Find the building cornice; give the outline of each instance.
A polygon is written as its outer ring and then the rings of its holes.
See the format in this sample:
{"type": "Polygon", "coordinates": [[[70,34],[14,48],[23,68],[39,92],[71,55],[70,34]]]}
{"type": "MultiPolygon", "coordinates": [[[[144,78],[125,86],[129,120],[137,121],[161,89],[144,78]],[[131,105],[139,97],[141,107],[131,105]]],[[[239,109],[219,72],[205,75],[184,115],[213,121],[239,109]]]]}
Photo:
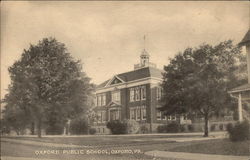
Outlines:
{"type": "Polygon", "coordinates": [[[145,84],[155,84],[160,83],[164,80],[163,79],[155,77],[147,77],[145,78],[144,78],[132,81],[116,84],[112,85],[113,86],[108,86],[101,88],[97,89],[96,92],[97,93],[101,93],[109,91],[112,91],[116,89],[120,89],[132,87],[145,84]]]}

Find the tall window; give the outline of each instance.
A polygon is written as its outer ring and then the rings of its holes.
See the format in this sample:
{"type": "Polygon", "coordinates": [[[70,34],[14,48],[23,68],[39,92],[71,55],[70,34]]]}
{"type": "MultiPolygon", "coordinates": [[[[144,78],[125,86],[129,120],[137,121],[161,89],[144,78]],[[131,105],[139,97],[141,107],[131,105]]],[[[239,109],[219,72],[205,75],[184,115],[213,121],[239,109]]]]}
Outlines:
{"type": "Polygon", "coordinates": [[[132,108],[130,108],[130,119],[131,119],[135,120],[136,118],[136,108],[134,107],[132,108]]]}
{"type": "Polygon", "coordinates": [[[118,110],[111,110],[110,113],[110,120],[119,120],[120,118],[120,111],[118,110]]]}
{"type": "Polygon", "coordinates": [[[146,120],[146,107],[144,106],[140,106],[136,107],[131,107],[130,110],[130,119],[136,120],[138,121],[142,120],[146,120]]]}
{"type": "Polygon", "coordinates": [[[104,94],[102,94],[101,98],[102,96],[102,102],[101,106],[105,106],[106,104],[106,95],[104,94]]]}
{"type": "Polygon", "coordinates": [[[146,98],[146,86],[142,86],[141,89],[141,100],[145,100],[146,98]]]}
{"type": "Polygon", "coordinates": [[[162,116],[162,112],[158,110],[157,111],[157,120],[161,120],[162,116]]]}
{"type": "Polygon", "coordinates": [[[101,97],[99,94],[97,97],[97,106],[101,106],[101,100],[102,102],[101,97]]]}
{"type": "Polygon", "coordinates": [[[113,91],[112,94],[112,101],[120,103],[120,91],[113,91]]]}
{"type": "Polygon", "coordinates": [[[135,90],[135,100],[138,101],[140,100],[140,91],[139,87],[136,87],[135,90]]]}
{"type": "Polygon", "coordinates": [[[136,109],[136,120],[141,120],[141,110],[140,109],[142,108],[138,107],[136,109]]]}
{"type": "Polygon", "coordinates": [[[106,121],[106,111],[102,111],[101,114],[101,121],[104,122],[106,121]]]}
{"type": "Polygon", "coordinates": [[[175,121],[176,119],[176,115],[172,115],[174,116],[171,116],[171,120],[175,121]]]}
{"type": "Polygon", "coordinates": [[[141,109],[141,116],[142,120],[146,120],[146,106],[142,106],[141,109]]]}
{"type": "Polygon", "coordinates": [[[104,94],[98,94],[96,98],[96,106],[105,106],[106,104],[106,95],[104,94]]]}
{"type": "Polygon", "coordinates": [[[161,87],[157,87],[156,90],[156,96],[157,100],[160,100],[162,98],[163,90],[161,87]]]}
{"type": "Polygon", "coordinates": [[[130,88],[130,102],[133,102],[135,99],[135,89],[134,88],[130,88]]]}
{"type": "Polygon", "coordinates": [[[97,112],[97,122],[100,123],[101,123],[101,112],[97,112]]]}

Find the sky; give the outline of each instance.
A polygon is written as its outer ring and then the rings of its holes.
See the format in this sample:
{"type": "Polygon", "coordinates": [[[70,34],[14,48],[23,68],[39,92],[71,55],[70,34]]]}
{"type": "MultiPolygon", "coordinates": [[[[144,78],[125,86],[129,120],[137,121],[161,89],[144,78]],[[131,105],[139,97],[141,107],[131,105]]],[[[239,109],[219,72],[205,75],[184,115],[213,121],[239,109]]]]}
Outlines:
{"type": "Polygon", "coordinates": [[[214,1],[206,2],[193,2],[189,1],[185,2],[175,1],[176,2],[166,1],[150,2],[136,1],[132,2],[126,1],[118,1],[114,2],[108,1],[56,1],[52,2],[46,1],[3,1],[1,4],[1,99],[7,93],[7,89],[10,82],[8,69],[15,61],[19,59],[24,49],[28,49],[30,44],[37,44],[38,41],[46,37],[53,37],[65,44],[68,50],[76,60],[81,60],[83,68],[87,75],[91,78],[93,83],[98,84],[110,78],[116,74],[132,70],[134,64],[139,63],[139,57],[144,47],[143,35],[146,35],[145,47],[150,56],[150,61],[156,63],[160,69],[169,63],[169,58],[173,58],[175,54],[182,51],[188,47],[197,47],[203,43],[208,43],[213,45],[225,40],[232,39],[236,45],[239,42],[250,27],[250,3],[246,1],[242,2],[237,1],[219,2],[214,1]]]}

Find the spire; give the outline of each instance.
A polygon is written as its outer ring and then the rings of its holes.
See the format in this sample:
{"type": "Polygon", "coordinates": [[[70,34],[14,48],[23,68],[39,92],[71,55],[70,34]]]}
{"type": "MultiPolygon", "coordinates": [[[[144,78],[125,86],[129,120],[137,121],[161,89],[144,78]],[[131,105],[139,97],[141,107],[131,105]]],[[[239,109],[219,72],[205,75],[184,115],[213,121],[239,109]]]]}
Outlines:
{"type": "Polygon", "coordinates": [[[142,52],[141,57],[144,56],[145,57],[146,55],[149,59],[149,55],[147,51],[146,50],[146,35],[144,35],[143,38],[143,48],[142,52]]]}
{"type": "Polygon", "coordinates": [[[150,67],[148,66],[152,67],[156,67],[157,66],[153,63],[149,62],[149,57],[150,57],[148,52],[146,50],[146,37],[144,34],[143,39],[143,49],[140,56],[140,62],[139,64],[135,64],[134,67],[135,70],[138,69],[145,67],[150,67]]]}

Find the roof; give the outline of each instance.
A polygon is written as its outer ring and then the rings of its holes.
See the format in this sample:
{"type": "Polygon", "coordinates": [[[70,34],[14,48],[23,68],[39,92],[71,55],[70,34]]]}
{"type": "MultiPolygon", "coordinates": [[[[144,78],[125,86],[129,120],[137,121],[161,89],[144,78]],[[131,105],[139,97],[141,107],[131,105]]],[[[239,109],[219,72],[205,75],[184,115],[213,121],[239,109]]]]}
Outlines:
{"type": "Polygon", "coordinates": [[[242,45],[240,46],[247,44],[245,43],[250,43],[250,28],[242,40],[239,44],[240,45],[242,45]]]}
{"type": "MultiPolygon", "coordinates": [[[[163,70],[158,69],[153,67],[145,67],[140,69],[139,69],[128,72],[123,73],[116,75],[117,77],[121,79],[125,82],[128,82],[141,79],[149,77],[153,77],[162,79],[163,77],[162,72],[163,74],[163,70]]],[[[97,86],[97,88],[102,88],[106,86],[106,84],[108,84],[111,79],[105,81],[104,82],[97,86]]]]}
{"type": "Polygon", "coordinates": [[[242,85],[233,89],[230,91],[228,92],[231,93],[235,93],[245,91],[250,91],[250,84],[248,83],[243,85],[242,85]]]}

